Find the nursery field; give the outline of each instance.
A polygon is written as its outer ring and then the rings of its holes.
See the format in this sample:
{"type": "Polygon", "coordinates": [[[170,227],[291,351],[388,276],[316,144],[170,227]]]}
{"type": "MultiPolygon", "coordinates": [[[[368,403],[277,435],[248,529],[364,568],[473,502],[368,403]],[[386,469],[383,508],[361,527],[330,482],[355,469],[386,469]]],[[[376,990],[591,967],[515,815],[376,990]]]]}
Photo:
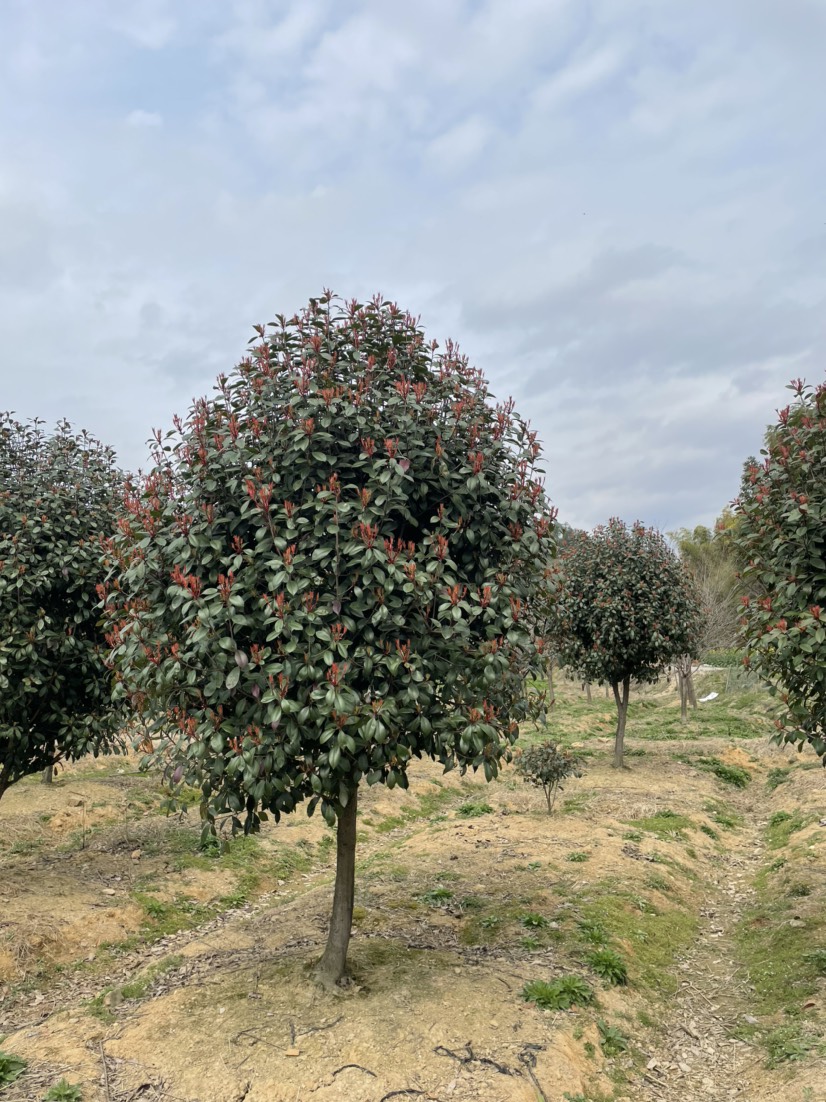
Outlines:
{"type": "Polygon", "coordinates": [[[595,688],[589,704],[579,686],[562,680],[547,731],[523,730],[522,745],[550,736],[578,749],[584,776],[569,782],[549,818],[541,791],[525,784],[511,766],[491,785],[416,762],[408,793],[365,788],[361,797],[351,984],[338,998],[313,985],[307,971],[323,948],[332,890],[335,835],[322,821],[297,814],[221,851],[201,851],[197,805],[185,816],[165,816],[158,778],[139,773],[134,759],[85,760],[61,773],[50,788],[30,779],[8,791],[0,812],[0,1100],[62,1098],[69,1102],[385,1102],[415,1098],[437,1102],[693,1102],[823,1102],[826,1046],[826,775],[816,758],[771,746],[770,699],[731,671],[711,671],[698,677],[698,696],[719,692],[682,723],[673,683],[634,693],[628,716],[626,770],[610,768],[615,707],[595,688]]]}

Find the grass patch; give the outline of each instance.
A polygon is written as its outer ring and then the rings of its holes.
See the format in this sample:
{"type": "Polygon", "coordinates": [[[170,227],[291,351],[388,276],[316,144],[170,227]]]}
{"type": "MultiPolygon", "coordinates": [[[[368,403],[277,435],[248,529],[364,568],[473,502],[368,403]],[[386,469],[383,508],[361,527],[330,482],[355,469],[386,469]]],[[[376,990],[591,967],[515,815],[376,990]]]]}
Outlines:
{"type": "Polygon", "coordinates": [[[677,988],[679,980],[674,973],[674,962],[679,953],[690,945],[696,934],[698,922],[695,913],[673,906],[660,910],[647,900],[629,893],[619,882],[607,881],[590,889],[588,896],[580,901],[580,930],[597,928],[605,931],[608,940],[621,943],[631,955],[628,968],[638,986],[666,995],[673,993],[677,988]]]}
{"type": "Polygon", "coordinates": [[[738,829],[743,826],[743,817],[740,813],[733,811],[722,801],[709,801],[704,806],[704,810],[710,817],[714,823],[724,829],[731,830],[738,829]]]}
{"type": "Polygon", "coordinates": [[[664,840],[671,839],[686,840],[684,830],[693,829],[695,825],[691,819],[686,816],[676,813],[669,809],[663,809],[658,811],[653,815],[633,821],[638,830],[654,834],[664,840]]]}
{"type": "Polygon", "coordinates": [[[591,855],[589,853],[582,851],[574,851],[567,854],[565,859],[570,862],[575,863],[583,863],[589,860],[591,855]]]}
{"type": "Polygon", "coordinates": [[[478,817],[492,813],[494,809],[491,805],[483,801],[468,801],[458,807],[456,813],[459,817],[466,818],[471,818],[478,817]]]}
{"type": "Polygon", "coordinates": [[[679,755],[677,759],[702,771],[710,772],[722,782],[738,788],[745,788],[752,781],[752,774],[745,768],[728,764],[715,757],[692,757],[679,755]]]}
{"type": "Polygon", "coordinates": [[[183,958],[179,955],[173,955],[155,964],[120,988],[123,998],[132,1000],[143,998],[153,983],[159,976],[180,966],[183,962],[183,958]]]}
{"type": "Polygon", "coordinates": [[[767,833],[767,841],[769,848],[774,849],[781,848],[787,844],[791,835],[805,828],[814,820],[814,816],[805,816],[799,812],[791,813],[784,811],[777,811],[770,817],[767,833]]]}
{"type": "Polygon", "coordinates": [[[771,792],[777,789],[783,783],[787,782],[792,771],[790,767],[782,768],[777,767],[770,769],[765,782],[767,791],[771,792]]]}

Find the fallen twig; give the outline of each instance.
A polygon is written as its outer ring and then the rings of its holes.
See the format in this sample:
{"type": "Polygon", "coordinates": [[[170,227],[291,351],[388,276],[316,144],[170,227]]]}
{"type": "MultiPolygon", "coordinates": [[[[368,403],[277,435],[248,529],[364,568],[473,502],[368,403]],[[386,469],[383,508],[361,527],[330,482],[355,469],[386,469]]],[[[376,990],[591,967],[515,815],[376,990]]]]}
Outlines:
{"type": "Polygon", "coordinates": [[[112,1098],[109,1077],[107,1062],[103,1044],[103,1041],[99,1041],[98,1046],[103,1068],[104,1089],[107,1102],[112,1102],[112,1098]]]}
{"type": "Polygon", "coordinates": [[[335,1070],[331,1075],[334,1077],[343,1071],[351,1068],[360,1070],[372,1077],[377,1078],[376,1073],[356,1063],[348,1063],[335,1070]]]}

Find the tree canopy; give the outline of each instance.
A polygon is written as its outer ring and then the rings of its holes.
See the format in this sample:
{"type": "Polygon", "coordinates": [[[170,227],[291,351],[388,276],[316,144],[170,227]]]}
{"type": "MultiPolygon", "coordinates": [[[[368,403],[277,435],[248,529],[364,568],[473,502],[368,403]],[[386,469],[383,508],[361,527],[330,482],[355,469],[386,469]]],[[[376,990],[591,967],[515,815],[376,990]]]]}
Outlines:
{"type": "Polygon", "coordinates": [[[38,422],[22,425],[7,412],[0,415],[0,796],[17,780],[59,762],[116,748],[119,717],[112,706],[111,675],[104,662],[107,649],[99,625],[97,585],[103,578],[100,536],[109,535],[123,484],[111,451],[85,432],[75,434],[68,423],[61,422],[51,434],[38,422]]]}
{"type": "Polygon", "coordinates": [[[660,533],[639,523],[629,526],[617,518],[591,532],[575,533],[558,561],[558,591],[556,611],[556,632],[559,661],[587,681],[604,681],[611,685],[619,711],[614,764],[621,767],[630,681],[651,682],[660,676],[665,665],[682,655],[697,653],[701,608],[690,578],[660,533]]]}
{"type": "Polygon", "coordinates": [[[813,388],[799,380],[791,385],[796,401],[779,412],[777,422],[767,432],[762,461],[752,459],[746,462],[737,509],[737,543],[746,562],[745,578],[761,595],[744,598],[743,636],[748,649],[747,662],[765,681],[784,706],[776,721],[781,739],[801,747],[808,744],[826,761],[826,383],[813,388]]]}
{"type": "Polygon", "coordinates": [[[127,489],[127,515],[109,549],[112,571],[106,595],[113,660],[122,692],[174,736],[161,742],[180,780],[201,786],[207,821],[229,814],[238,829],[255,830],[262,816],[289,813],[304,801],[338,826],[339,860],[333,921],[321,973],[336,981],[342,973],[350,922],[356,795],[360,783],[407,786],[411,758],[433,757],[447,768],[480,769],[490,781],[514,740],[527,708],[525,677],[535,667],[542,644],[530,629],[530,608],[552,549],[554,513],[547,507],[539,475],[540,443],[509,402],[493,405],[484,377],[450,344],[428,343],[415,319],[384,300],[342,303],[327,292],[296,317],[258,328],[253,351],[165,437],[158,433],[154,469],[127,489]]]}

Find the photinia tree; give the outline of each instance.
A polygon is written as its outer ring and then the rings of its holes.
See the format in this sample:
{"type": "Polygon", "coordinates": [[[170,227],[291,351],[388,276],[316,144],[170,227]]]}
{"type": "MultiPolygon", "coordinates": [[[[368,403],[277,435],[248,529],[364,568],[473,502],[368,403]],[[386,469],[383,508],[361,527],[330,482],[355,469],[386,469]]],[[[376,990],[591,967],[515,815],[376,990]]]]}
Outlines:
{"type": "Polygon", "coordinates": [[[606,681],[612,688],[618,712],[613,766],[623,766],[624,738],[631,679],[641,682],[656,682],[666,665],[683,655],[696,655],[702,618],[699,602],[688,575],[659,532],[636,523],[629,527],[619,519],[611,519],[607,525],[573,535],[558,561],[558,593],[555,617],[559,661],[587,682],[606,681]]]}
{"type": "Polygon", "coordinates": [[[746,663],[765,679],[771,692],[786,706],[776,721],[780,740],[802,748],[807,742],[826,763],[826,383],[813,388],[798,380],[791,385],[797,401],[779,412],[778,422],[767,431],[763,462],[747,461],[737,508],[736,545],[747,563],[743,577],[757,593],[744,597],[743,637],[748,649],[746,663]]]}
{"type": "Polygon", "coordinates": [[[257,327],[251,353],[166,436],[156,433],[155,468],[127,488],[125,517],[110,547],[111,573],[105,598],[113,662],[122,692],[157,725],[175,781],[201,786],[206,829],[221,815],[231,816],[234,828],[253,832],[269,813],[277,819],[304,802],[337,828],[337,869],[329,938],[316,975],[327,985],[343,977],[352,920],[357,799],[361,783],[407,787],[410,759],[423,756],[494,779],[527,710],[526,677],[538,667],[542,641],[531,628],[530,607],[552,548],[554,519],[538,477],[539,442],[510,403],[493,406],[484,377],[450,344],[427,343],[417,321],[386,300],[343,303],[326,291],[298,316],[257,327]]]}
{"type": "Polygon", "coordinates": [[[8,413],[0,413],[0,798],[15,781],[66,760],[119,748],[119,717],[112,701],[112,676],[105,663],[108,651],[100,626],[99,595],[95,592],[104,575],[100,537],[111,533],[113,513],[122,497],[122,477],[115,466],[112,452],[86,433],[74,434],[68,422],[59,423],[53,433],[46,433],[41,422],[20,424],[8,413]]]}

